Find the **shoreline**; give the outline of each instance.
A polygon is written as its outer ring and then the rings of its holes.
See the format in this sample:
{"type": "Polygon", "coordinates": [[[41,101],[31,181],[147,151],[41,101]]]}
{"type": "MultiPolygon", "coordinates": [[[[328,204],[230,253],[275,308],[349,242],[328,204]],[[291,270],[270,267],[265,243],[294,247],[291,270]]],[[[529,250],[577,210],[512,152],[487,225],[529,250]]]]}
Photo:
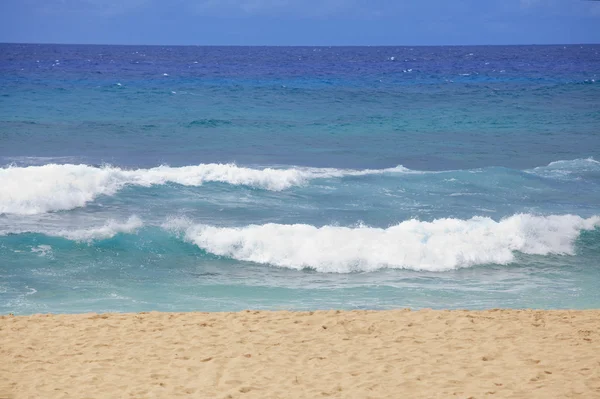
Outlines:
{"type": "Polygon", "coordinates": [[[489,310],[400,310],[261,311],[164,313],[160,312],[85,314],[41,314],[26,316],[0,315],[0,393],[0,398],[43,397],[48,398],[180,397],[215,398],[304,398],[327,397],[349,398],[510,397],[600,397],[600,309],[572,310],[493,309],[489,310]]]}

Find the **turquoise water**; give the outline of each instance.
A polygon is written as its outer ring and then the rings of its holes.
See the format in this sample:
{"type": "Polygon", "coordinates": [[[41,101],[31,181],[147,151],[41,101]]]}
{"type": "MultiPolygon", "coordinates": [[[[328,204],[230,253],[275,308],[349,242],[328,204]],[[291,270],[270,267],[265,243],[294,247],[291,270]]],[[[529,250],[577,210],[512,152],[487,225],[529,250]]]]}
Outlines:
{"type": "Polygon", "coordinates": [[[0,45],[0,313],[172,310],[311,309],[323,308],[374,309],[404,307],[460,308],[521,307],[550,308],[597,308],[600,304],[600,124],[600,46],[416,47],[196,47],[0,45]]]}

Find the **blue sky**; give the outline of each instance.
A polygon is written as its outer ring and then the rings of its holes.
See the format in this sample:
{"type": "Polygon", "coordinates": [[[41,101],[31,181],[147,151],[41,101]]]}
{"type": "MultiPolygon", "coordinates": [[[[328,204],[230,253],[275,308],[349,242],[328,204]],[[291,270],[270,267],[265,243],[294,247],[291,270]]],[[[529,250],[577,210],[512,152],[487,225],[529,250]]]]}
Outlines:
{"type": "Polygon", "coordinates": [[[135,44],[250,45],[410,45],[600,43],[600,1],[572,0],[356,0],[0,0],[0,42],[135,44]]]}

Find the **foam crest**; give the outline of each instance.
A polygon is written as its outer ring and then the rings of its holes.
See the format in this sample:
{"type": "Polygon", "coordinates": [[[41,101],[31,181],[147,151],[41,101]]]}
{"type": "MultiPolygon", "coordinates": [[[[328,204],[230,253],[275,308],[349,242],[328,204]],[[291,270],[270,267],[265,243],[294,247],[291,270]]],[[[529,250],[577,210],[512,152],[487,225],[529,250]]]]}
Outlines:
{"type": "Polygon", "coordinates": [[[600,173],[600,162],[590,157],[591,158],[568,160],[562,160],[551,162],[546,166],[536,167],[530,171],[534,173],[545,177],[564,178],[570,178],[574,175],[579,175],[593,173],[600,173]]]}
{"type": "Polygon", "coordinates": [[[587,158],[583,158],[571,160],[564,160],[554,161],[548,164],[547,168],[563,168],[584,167],[592,167],[596,168],[600,167],[600,162],[595,160],[592,156],[587,158]]]}
{"type": "Polygon", "coordinates": [[[485,217],[476,217],[467,220],[455,219],[438,219],[431,222],[409,220],[388,228],[323,226],[319,227],[301,224],[289,225],[276,224],[254,225],[238,228],[223,228],[205,225],[188,226],[187,222],[170,222],[170,228],[179,228],[185,239],[210,253],[235,259],[296,269],[311,268],[321,272],[334,272],[371,271],[382,268],[392,268],[435,271],[443,271],[483,264],[508,264],[514,260],[514,251],[538,255],[558,254],[563,255],[574,255],[574,242],[582,230],[591,230],[600,226],[600,215],[586,219],[572,215],[537,216],[526,214],[518,214],[498,221],[485,217]]]}
{"type": "MultiPolygon", "coordinates": [[[[144,225],[141,219],[136,216],[131,216],[125,221],[108,220],[104,225],[96,227],[92,227],[81,229],[52,229],[48,228],[30,229],[12,229],[5,231],[0,230],[0,235],[14,234],[35,233],[55,237],[59,237],[74,241],[85,242],[90,242],[96,240],[102,240],[109,239],[119,234],[130,234],[134,233],[144,225]]],[[[41,249],[43,246],[39,246],[41,249]]]]}
{"type": "Polygon", "coordinates": [[[48,232],[45,234],[62,237],[74,241],[88,241],[109,239],[118,234],[131,234],[135,232],[144,225],[141,219],[137,216],[133,216],[124,222],[120,222],[113,220],[109,220],[104,226],[75,230],[61,230],[54,232],[48,232]]]}
{"type": "Polygon", "coordinates": [[[202,164],[193,166],[175,167],[161,166],[148,169],[125,170],[116,167],[106,166],[100,168],[86,165],[62,164],[50,164],[41,166],[15,167],[0,168],[0,214],[36,214],[82,207],[102,195],[113,195],[127,185],[148,186],[175,183],[188,186],[199,186],[207,182],[219,182],[234,185],[243,185],[267,190],[278,191],[305,184],[312,179],[389,173],[409,171],[401,166],[395,168],[376,170],[354,170],[319,168],[294,168],[280,169],[272,168],[256,169],[238,166],[234,164],[202,164]]]}

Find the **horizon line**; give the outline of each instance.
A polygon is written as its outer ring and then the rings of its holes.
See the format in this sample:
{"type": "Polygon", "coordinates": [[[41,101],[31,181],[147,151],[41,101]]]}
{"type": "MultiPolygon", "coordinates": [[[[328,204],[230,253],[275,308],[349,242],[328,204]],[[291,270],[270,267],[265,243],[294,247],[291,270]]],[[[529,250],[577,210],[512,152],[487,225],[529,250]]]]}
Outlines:
{"type": "Polygon", "coordinates": [[[117,43],[86,43],[64,42],[26,42],[28,41],[6,42],[0,40],[0,45],[60,45],[83,46],[159,46],[182,47],[326,47],[420,47],[470,47],[495,46],[499,47],[514,46],[565,46],[600,45],[600,42],[561,43],[524,43],[502,44],[328,44],[233,44],[165,44],[157,43],[153,44],[117,43]]]}

